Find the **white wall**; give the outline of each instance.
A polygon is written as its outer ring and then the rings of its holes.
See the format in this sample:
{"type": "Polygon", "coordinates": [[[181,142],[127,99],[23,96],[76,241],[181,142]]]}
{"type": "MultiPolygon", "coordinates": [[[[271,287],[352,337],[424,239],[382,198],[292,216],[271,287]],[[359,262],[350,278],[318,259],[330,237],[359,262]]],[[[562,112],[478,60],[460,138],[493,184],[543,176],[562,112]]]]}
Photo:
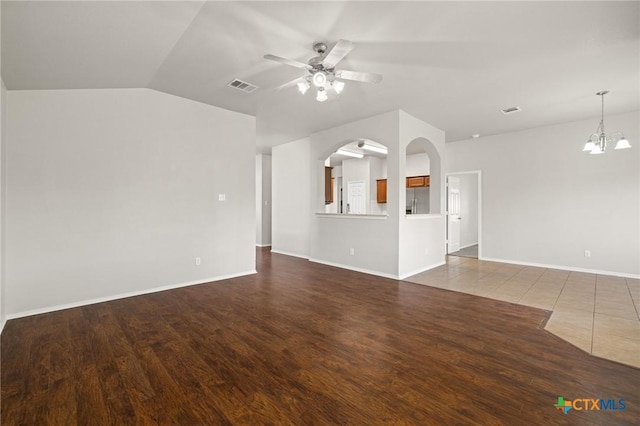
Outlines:
{"type": "Polygon", "coordinates": [[[251,273],[255,271],[255,118],[147,89],[112,89],[104,90],[8,91],[6,234],[6,310],[13,317],[122,296],[251,273]],[[226,194],[226,201],[218,201],[218,194],[226,194]],[[195,265],[195,257],[203,259],[200,266],[195,265]]]}
{"type": "Polygon", "coordinates": [[[272,251],[307,258],[309,254],[309,228],[311,212],[309,198],[309,191],[311,187],[309,166],[310,158],[310,138],[299,140],[276,146],[272,150],[272,251]]]}
{"type": "Polygon", "coordinates": [[[430,161],[429,156],[425,153],[407,155],[406,158],[405,172],[407,177],[416,176],[422,176],[430,174],[430,161]]]}
{"type": "MultiPolygon", "coordinates": [[[[389,151],[387,165],[391,185],[397,185],[398,181],[397,169],[398,145],[398,111],[393,111],[312,134],[311,139],[311,153],[307,168],[311,168],[311,184],[307,199],[312,205],[310,231],[310,258],[315,261],[331,264],[386,276],[397,277],[397,265],[398,213],[396,208],[386,219],[368,219],[344,215],[331,216],[317,215],[316,212],[323,212],[323,173],[324,159],[347,141],[362,138],[374,140],[388,147],[389,151]],[[354,248],[354,255],[350,254],[350,248],[354,248]]],[[[388,202],[392,205],[398,202],[398,189],[388,191],[388,202]]],[[[343,187],[347,187],[348,175],[347,167],[343,161],[343,187]]]]}
{"type": "Polygon", "coordinates": [[[398,207],[400,215],[398,243],[399,247],[398,266],[398,276],[403,278],[445,263],[445,227],[444,204],[444,176],[445,136],[444,132],[400,110],[399,119],[399,146],[400,150],[398,176],[398,190],[400,194],[400,202],[398,207]],[[405,215],[406,197],[406,182],[407,170],[405,153],[409,143],[424,148],[430,159],[429,171],[431,185],[429,189],[430,195],[430,205],[432,215],[405,215]]]}
{"type": "Polygon", "coordinates": [[[256,245],[262,247],[271,245],[271,189],[272,185],[271,178],[271,155],[259,154],[256,157],[256,245]]]}
{"type": "Polygon", "coordinates": [[[640,151],[639,112],[605,117],[608,132],[623,131],[633,146],[632,150],[610,151],[603,155],[590,155],[581,151],[586,139],[598,122],[598,118],[446,144],[446,173],[482,169],[482,241],[484,258],[514,262],[547,265],[562,268],[634,276],[640,275],[640,151]],[[591,258],[584,257],[584,250],[591,250],[591,258]]]}
{"type": "Polygon", "coordinates": [[[0,101],[0,334],[6,321],[6,296],[5,257],[5,244],[6,192],[6,133],[7,91],[4,82],[0,79],[1,86],[0,101]]]}
{"type": "MultiPolygon", "coordinates": [[[[0,75],[0,334],[2,331],[6,321],[5,298],[5,270],[4,266],[5,262],[5,225],[5,197],[6,195],[5,162],[6,109],[6,87],[0,75]]],[[[1,40],[1,24],[0,27],[0,46],[2,45],[1,40]]],[[[0,22],[2,21],[1,16],[1,6],[0,9],[0,22]]],[[[1,62],[0,58],[0,69],[2,69],[1,62]]],[[[2,57],[0,48],[0,57],[2,57]]]]}

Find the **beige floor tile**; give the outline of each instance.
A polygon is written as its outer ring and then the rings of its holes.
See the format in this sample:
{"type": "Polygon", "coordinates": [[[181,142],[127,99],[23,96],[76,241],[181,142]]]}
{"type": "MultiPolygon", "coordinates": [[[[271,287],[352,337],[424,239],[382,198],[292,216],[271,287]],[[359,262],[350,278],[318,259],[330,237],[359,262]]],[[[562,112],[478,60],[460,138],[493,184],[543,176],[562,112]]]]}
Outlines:
{"type": "Polygon", "coordinates": [[[592,329],[594,319],[594,315],[593,311],[587,310],[574,309],[568,308],[570,309],[554,310],[552,315],[549,321],[566,323],[573,326],[592,329]]]}
{"type": "Polygon", "coordinates": [[[640,284],[633,283],[629,282],[628,284],[628,288],[630,293],[634,298],[635,299],[640,298],[640,284]]]}
{"type": "Polygon", "coordinates": [[[548,294],[541,294],[528,292],[520,298],[517,303],[521,304],[547,310],[552,310],[555,303],[557,299],[557,294],[555,295],[550,293],[548,294]]]}
{"type": "Polygon", "coordinates": [[[595,284],[577,283],[573,282],[566,282],[562,290],[573,293],[582,293],[594,295],[596,290],[595,284]]]}
{"type": "Polygon", "coordinates": [[[594,336],[592,344],[592,354],[598,356],[616,361],[637,367],[640,367],[640,341],[636,340],[626,339],[615,336],[600,336],[594,336]]]}
{"type": "Polygon", "coordinates": [[[592,298],[584,297],[576,297],[568,296],[563,291],[560,295],[553,308],[555,312],[555,310],[583,310],[588,311],[593,313],[595,304],[593,296],[592,298]]]}
{"type": "Polygon", "coordinates": [[[631,319],[638,319],[638,314],[632,302],[631,301],[625,302],[619,302],[606,300],[596,299],[595,308],[596,313],[604,314],[616,317],[631,319]]]}
{"type": "Polygon", "coordinates": [[[596,280],[597,284],[611,284],[622,283],[626,283],[626,279],[622,277],[613,276],[605,275],[597,275],[596,280]]]}
{"type": "Polygon", "coordinates": [[[616,336],[628,339],[636,340],[640,340],[640,320],[636,319],[628,319],[610,316],[597,313],[594,316],[594,337],[597,336],[606,338],[606,336],[616,336]]]}
{"type": "Polygon", "coordinates": [[[621,297],[630,298],[630,293],[629,289],[625,284],[624,286],[620,285],[613,288],[608,288],[604,289],[599,286],[596,290],[596,297],[604,299],[615,300],[621,297]]]}
{"type": "Polygon", "coordinates": [[[553,311],[545,329],[581,349],[599,356],[640,367],[640,322],[636,308],[640,308],[640,280],[584,273],[479,261],[475,259],[448,257],[447,264],[407,279],[409,281],[447,290],[461,292],[553,311]]]}
{"type": "Polygon", "coordinates": [[[558,331],[554,331],[546,330],[577,347],[590,354],[592,347],[592,339],[583,339],[570,334],[565,334],[562,330],[558,331]]]}
{"type": "Polygon", "coordinates": [[[581,313],[572,312],[572,315],[561,315],[556,312],[554,312],[545,327],[546,330],[575,345],[586,351],[591,352],[592,326],[592,320],[589,322],[589,315],[592,319],[594,315],[585,311],[581,313]]]}
{"type": "Polygon", "coordinates": [[[556,293],[558,296],[562,290],[564,286],[564,282],[554,282],[538,281],[533,284],[531,290],[540,290],[540,291],[556,293]]]}
{"type": "Polygon", "coordinates": [[[487,297],[494,299],[511,303],[517,303],[521,296],[521,295],[516,294],[502,293],[495,293],[495,291],[490,293],[487,297]]]}
{"type": "Polygon", "coordinates": [[[588,273],[583,272],[571,271],[568,278],[570,280],[576,280],[595,281],[596,279],[596,274],[588,273]]]}

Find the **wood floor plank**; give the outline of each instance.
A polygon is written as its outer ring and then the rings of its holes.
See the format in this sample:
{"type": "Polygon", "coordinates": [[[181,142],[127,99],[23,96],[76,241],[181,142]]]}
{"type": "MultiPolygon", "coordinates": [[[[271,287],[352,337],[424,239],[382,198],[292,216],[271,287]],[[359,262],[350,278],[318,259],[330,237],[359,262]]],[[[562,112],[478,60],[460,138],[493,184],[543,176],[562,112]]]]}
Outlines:
{"type": "MultiPolygon", "coordinates": [[[[8,321],[1,337],[1,419],[3,425],[34,424],[145,424],[288,425],[333,424],[379,425],[473,424],[494,425],[636,424],[640,414],[640,370],[591,356],[543,330],[548,311],[335,268],[258,249],[258,274],[8,321]],[[553,405],[559,398],[625,398],[626,410],[558,412],[553,405]]],[[[455,264],[446,269],[432,271],[438,279],[453,282],[472,276],[499,282],[529,274],[527,269],[477,261],[455,264]]]]}

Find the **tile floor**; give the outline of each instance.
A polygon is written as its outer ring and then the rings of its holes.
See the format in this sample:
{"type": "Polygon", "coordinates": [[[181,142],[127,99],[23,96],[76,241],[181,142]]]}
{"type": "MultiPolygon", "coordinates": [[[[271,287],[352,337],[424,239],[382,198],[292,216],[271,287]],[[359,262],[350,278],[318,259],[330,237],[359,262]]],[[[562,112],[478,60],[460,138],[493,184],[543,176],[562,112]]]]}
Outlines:
{"type": "Polygon", "coordinates": [[[553,311],[545,329],[591,354],[640,368],[640,280],[627,278],[484,261],[470,258],[449,256],[445,265],[408,278],[407,281],[553,311]]]}
{"type": "Polygon", "coordinates": [[[475,245],[469,246],[452,253],[448,254],[451,256],[458,256],[465,257],[478,258],[478,253],[479,249],[477,244],[475,245]]]}

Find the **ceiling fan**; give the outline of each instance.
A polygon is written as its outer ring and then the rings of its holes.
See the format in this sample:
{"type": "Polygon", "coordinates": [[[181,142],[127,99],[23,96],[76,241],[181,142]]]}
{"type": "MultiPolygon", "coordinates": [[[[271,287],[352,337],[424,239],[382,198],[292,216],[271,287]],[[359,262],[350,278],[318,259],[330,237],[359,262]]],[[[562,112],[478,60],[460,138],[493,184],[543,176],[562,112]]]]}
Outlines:
{"type": "Polygon", "coordinates": [[[327,91],[331,90],[338,95],[343,89],[345,84],[343,80],[347,80],[372,83],[377,83],[382,80],[382,76],[378,74],[345,70],[335,70],[336,65],[356,46],[350,41],[341,39],[327,52],[327,44],[323,42],[318,42],[313,45],[313,50],[319,55],[312,58],[306,63],[288,59],[269,54],[263,58],[294,67],[307,70],[308,74],[302,76],[280,86],[276,89],[281,89],[297,85],[299,91],[304,94],[312,85],[317,88],[317,100],[322,102],[328,99],[327,91]]]}

